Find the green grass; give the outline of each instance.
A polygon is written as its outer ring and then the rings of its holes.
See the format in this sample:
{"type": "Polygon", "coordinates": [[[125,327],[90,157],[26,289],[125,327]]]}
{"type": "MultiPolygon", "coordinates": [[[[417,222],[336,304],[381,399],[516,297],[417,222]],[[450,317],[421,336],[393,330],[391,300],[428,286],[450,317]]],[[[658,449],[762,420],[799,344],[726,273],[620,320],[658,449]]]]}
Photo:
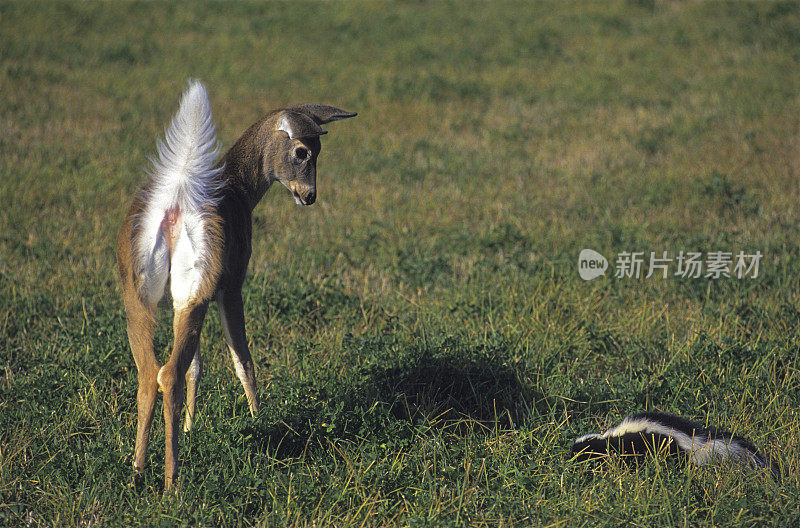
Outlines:
{"type": "MultiPolygon", "coordinates": [[[[0,524],[11,526],[463,526],[675,526],[797,525],[800,520],[800,332],[800,11],[795,3],[698,3],[655,1],[600,3],[208,3],[193,8],[161,3],[0,3],[0,524]],[[129,488],[135,427],[136,370],[127,343],[112,251],[127,206],[190,76],[207,82],[222,143],[228,147],[260,114],[285,103],[322,102],[359,112],[358,118],[330,125],[319,164],[319,203],[298,209],[282,187],[273,189],[255,211],[254,254],[243,296],[264,409],[252,420],[224,346],[216,309],[210,311],[202,341],[206,363],[195,430],[181,439],[180,493],[163,498],[163,423],[157,414],[143,489],[129,488]],[[782,463],[781,482],[724,467],[682,467],[657,457],[637,466],[614,458],[590,467],[570,460],[571,438],[610,425],[627,414],[655,407],[743,433],[782,463]],[[611,258],[622,251],[759,251],[765,256],[756,279],[579,279],[576,255],[587,246],[611,258]]],[[[169,312],[164,309],[157,349],[170,349],[169,312]]]]}

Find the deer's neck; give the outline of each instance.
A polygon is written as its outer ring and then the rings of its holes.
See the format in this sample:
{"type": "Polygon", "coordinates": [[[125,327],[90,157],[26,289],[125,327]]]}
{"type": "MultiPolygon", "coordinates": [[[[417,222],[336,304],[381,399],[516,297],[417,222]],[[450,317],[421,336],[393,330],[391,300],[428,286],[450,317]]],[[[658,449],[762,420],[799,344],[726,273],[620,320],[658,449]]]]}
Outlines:
{"type": "Polygon", "coordinates": [[[267,134],[262,133],[262,122],[258,122],[246,131],[220,160],[225,166],[223,176],[228,182],[229,186],[236,190],[244,199],[252,211],[272,184],[274,179],[272,172],[272,151],[269,147],[267,134]]]}

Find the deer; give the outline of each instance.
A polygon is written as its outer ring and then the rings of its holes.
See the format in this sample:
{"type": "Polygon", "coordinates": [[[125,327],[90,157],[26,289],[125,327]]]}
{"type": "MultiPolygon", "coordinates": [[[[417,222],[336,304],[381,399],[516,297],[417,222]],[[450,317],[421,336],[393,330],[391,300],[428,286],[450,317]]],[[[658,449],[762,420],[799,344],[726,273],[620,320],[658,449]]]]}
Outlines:
{"type": "Polygon", "coordinates": [[[162,392],[165,429],[164,493],[175,489],[178,470],[178,427],[185,396],[184,433],[191,430],[195,414],[197,391],[202,371],[200,335],[209,304],[215,300],[236,375],[243,386],[250,413],[254,418],[259,410],[254,363],[248,346],[242,292],[252,248],[252,221],[254,208],[276,180],[286,187],[299,205],[308,206],[316,202],[316,163],[321,150],[322,125],[358,115],[328,105],[304,104],[273,110],[251,125],[221,158],[207,90],[201,82],[191,79],[181,98],[179,108],[159,141],[147,182],[135,195],[117,237],[116,254],[129,344],[138,372],[136,445],[133,456],[134,482],[141,481],[158,392],[162,392]],[[160,366],[153,347],[158,303],[169,291],[173,310],[173,346],[167,362],[160,366]]]}

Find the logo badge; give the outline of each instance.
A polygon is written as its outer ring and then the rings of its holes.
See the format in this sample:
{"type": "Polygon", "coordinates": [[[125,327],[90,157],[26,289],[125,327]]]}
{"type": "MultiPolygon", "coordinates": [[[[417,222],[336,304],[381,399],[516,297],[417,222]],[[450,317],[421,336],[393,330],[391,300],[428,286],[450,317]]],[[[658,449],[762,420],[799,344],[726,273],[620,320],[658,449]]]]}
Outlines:
{"type": "Polygon", "coordinates": [[[578,264],[578,268],[579,274],[582,279],[587,281],[592,280],[602,275],[604,275],[608,267],[608,261],[603,255],[591,249],[584,249],[579,253],[578,264]]]}

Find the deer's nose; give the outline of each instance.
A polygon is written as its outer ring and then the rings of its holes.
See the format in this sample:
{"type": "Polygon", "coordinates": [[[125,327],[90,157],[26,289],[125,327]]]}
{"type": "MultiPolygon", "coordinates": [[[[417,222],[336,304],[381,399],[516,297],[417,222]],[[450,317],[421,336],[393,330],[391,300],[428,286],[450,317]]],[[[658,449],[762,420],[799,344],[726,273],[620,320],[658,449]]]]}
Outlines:
{"type": "Polygon", "coordinates": [[[310,205],[314,203],[316,199],[316,193],[313,189],[306,194],[304,201],[306,205],[310,205]]]}

